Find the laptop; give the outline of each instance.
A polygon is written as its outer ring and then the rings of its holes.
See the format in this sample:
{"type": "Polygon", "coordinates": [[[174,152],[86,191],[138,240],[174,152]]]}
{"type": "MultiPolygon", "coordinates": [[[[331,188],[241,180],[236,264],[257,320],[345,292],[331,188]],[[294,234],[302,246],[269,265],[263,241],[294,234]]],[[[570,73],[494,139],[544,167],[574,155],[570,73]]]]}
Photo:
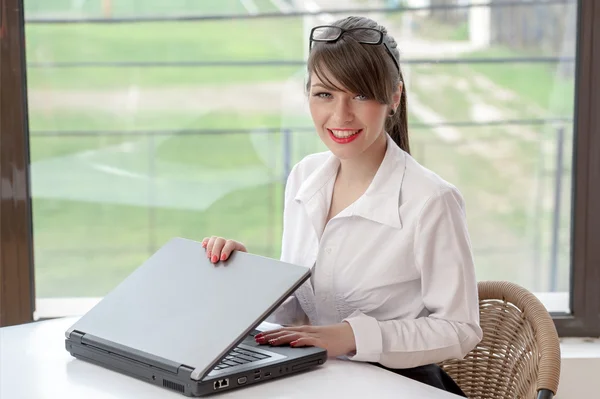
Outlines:
{"type": "Polygon", "coordinates": [[[226,262],[210,263],[200,242],[182,238],[174,238],[168,242],[67,330],[65,343],[67,351],[74,357],[188,396],[202,396],[259,383],[311,369],[326,362],[328,353],[322,348],[258,345],[253,337],[269,315],[309,278],[311,269],[256,255],[235,251],[226,262]]]}

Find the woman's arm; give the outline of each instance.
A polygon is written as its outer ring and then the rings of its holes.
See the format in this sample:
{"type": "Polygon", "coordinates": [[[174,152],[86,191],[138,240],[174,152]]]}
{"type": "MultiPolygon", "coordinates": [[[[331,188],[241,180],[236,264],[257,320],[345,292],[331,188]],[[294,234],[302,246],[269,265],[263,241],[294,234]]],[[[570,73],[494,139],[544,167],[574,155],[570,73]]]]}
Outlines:
{"type": "Polygon", "coordinates": [[[442,191],[427,200],[421,211],[415,233],[414,247],[415,261],[421,272],[422,296],[429,315],[418,319],[380,321],[358,311],[345,320],[353,327],[357,352],[348,357],[352,360],[378,362],[392,368],[406,368],[439,362],[451,358],[463,358],[482,339],[482,331],[479,325],[479,309],[476,276],[464,208],[464,200],[456,189],[451,188],[442,191]]]}

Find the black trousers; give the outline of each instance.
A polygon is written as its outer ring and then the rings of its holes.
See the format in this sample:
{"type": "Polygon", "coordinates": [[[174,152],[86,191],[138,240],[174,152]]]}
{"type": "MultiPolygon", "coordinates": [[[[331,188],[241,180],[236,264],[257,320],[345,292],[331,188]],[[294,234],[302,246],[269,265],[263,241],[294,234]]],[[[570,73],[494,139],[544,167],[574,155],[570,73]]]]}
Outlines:
{"type": "Polygon", "coordinates": [[[463,397],[467,397],[457,384],[441,367],[436,364],[425,365],[413,368],[403,369],[392,369],[377,363],[371,363],[377,366],[403,376],[440,389],[463,397]]]}

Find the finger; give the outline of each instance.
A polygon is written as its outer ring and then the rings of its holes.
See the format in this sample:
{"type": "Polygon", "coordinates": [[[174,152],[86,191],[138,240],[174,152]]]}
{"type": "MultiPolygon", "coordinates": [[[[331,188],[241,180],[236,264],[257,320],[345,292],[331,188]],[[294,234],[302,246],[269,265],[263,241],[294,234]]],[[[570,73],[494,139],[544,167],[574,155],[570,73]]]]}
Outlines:
{"type": "Polygon", "coordinates": [[[233,251],[237,249],[238,245],[237,241],[231,240],[227,240],[224,245],[221,251],[221,254],[220,259],[224,261],[224,260],[228,259],[230,255],[233,251]]]}
{"type": "Polygon", "coordinates": [[[257,334],[255,336],[256,339],[267,336],[267,335],[276,333],[282,331],[282,329],[274,329],[272,330],[268,330],[260,332],[257,334]]]}
{"type": "Polygon", "coordinates": [[[290,346],[295,347],[317,346],[317,347],[321,346],[320,340],[314,337],[306,336],[304,336],[290,342],[290,346]]]}
{"type": "Polygon", "coordinates": [[[205,239],[204,237],[202,241],[201,244],[202,242],[202,247],[205,248],[207,247],[208,242],[210,238],[211,237],[205,237],[205,239]]]}
{"type": "Polygon", "coordinates": [[[247,247],[246,249],[245,245],[240,242],[236,241],[234,241],[236,245],[235,250],[242,252],[247,252],[247,247]]]}
{"type": "Polygon", "coordinates": [[[256,341],[260,343],[265,343],[270,341],[270,340],[278,338],[282,336],[290,334],[290,332],[284,331],[278,331],[274,332],[271,332],[267,334],[265,334],[261,336],[255,336],[256,341]]]}
{"type": "Polygon", "coordinates": [[[309,326],[303,325],[305,326],[289,327],[284,327],[276,329],[264,331],[257,334],[256,334],[255,338],[259,338],[268,336],[269,335],[278,333],[286,331],[289,332],[300,332],[307,333],[314,332],[315,328],[313,326],[309,326]]]}
{"type": "Polygon", "coordinates": [[[223,247],[224,247],[226,241],[224,238],[218,237],[214,242],[212,249],[211,260],[212,263],[217,263],[220,259],[223,247]]]}
{"type": "Polygon", "coordinates": [[[267,344],[269,340],[279,337],[281,334],[280,330],[275,332],[270,332],[267,334],[261,334],[263,335],[257,334],[255,337],[255,341],[260,344],[267,344]]]}
{"type": "Polygon", "coordinates": [[[303,337],[300,333],[290,333],[271,339],[268,341],[269,345],[276,346],[284,345],[289,344],[294,341],[297,341],[303,337]]]}
{"type": "Polygon", "coordinates": [[[208,241],[206,249],[207,251],[207,258],[209,258],[210,259],[212,255],[212,251],[215,240],[219,237],[213,236],[211,236],[208,241]]]}
{"type": "Polygon", "coordinates": [[[278,330],[280,331],[284,331],[299,332],[311,332],[315,329],[313,326],[301,325],[303,326],[285,327],[284,327],[278,330]]]}

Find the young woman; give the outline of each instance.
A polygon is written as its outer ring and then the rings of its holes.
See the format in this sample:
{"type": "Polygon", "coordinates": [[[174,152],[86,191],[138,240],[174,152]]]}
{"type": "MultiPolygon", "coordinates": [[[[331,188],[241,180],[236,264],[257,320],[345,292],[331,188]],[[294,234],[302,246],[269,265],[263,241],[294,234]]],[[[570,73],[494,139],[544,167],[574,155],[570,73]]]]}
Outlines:
{"type": "MultiPolygon", "coordinates": [[[[372,363],[440,388],[461,393],[451,379],[435,364],[447,359],[464,357],[482,338],[479,320],[477,285],[462,196],[456,188],[419,164],[410,154],[407,124],[406,96],[396,41],[374,21],[361,17],[350,17],[311,31],[307,87],[310,111],[317,133],[330,151],[309,155],[295,166],[289,176],[285,191],[284,227],[281,260],[313,268],[312,278],[298,289],[268,320],[286,327],[257,335],[260,344],[302,346],[311,345],[326,348],[330,356],[344,356],[352,360],[372,363]]],[[[213,263],[227,259],[233,250],[247,251],[243,243],[214,236],[202,241],[213,263]]]]}

